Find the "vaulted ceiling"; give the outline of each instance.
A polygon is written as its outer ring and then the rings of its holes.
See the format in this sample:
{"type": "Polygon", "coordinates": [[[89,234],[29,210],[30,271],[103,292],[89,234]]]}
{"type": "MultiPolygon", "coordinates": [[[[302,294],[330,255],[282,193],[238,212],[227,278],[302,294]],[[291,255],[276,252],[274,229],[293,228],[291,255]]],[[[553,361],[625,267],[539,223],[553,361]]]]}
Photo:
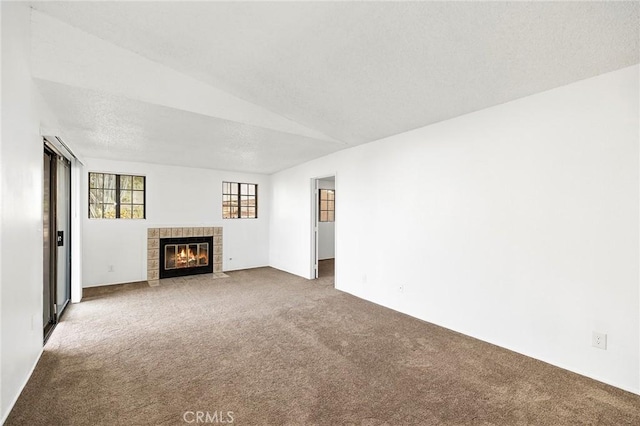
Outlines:
{"type": "Polygon", "coordinates": [[[638,63],[640,47],[640,8],[638,2],[173,2],[52,2],[32,2],[32,67],[38,89],[59,119],[60,132],[84,156],[264,173],[271,173],[347,147],[365,143],[638,63]]]}

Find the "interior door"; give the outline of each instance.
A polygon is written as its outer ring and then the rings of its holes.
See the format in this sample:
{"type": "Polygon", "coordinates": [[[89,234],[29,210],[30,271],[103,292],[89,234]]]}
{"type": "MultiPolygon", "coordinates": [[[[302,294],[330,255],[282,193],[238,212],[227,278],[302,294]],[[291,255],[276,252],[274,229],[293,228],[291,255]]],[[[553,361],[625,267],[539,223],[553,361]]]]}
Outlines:
{"type": "Polygon", "coordinates": [[[56,243],[57,247],[56,272],[56,320],[59,320],[63,311],[70,299],[71,277],[71,262],[70,231],[71,227],[70,202],[71,177],[69,161],[61,157],[57,157],[56,207],[56,243]]]}

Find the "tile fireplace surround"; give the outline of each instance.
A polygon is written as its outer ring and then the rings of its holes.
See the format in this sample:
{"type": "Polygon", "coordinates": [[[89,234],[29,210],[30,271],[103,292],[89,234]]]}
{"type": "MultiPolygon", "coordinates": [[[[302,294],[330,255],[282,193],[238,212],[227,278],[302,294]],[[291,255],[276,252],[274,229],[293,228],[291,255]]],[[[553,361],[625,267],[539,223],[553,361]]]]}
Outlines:
{"type": "Polygon", "coordinates": [[[223,240],[222,227],[173,227],[171,228],[148,228],[147,233],[148,242],[147,247],[147,281],[156,281],[159,279],[160,255],[159,250],[161,238],[172,238],[205,237],[213,236],[213,273],[222,273],[222,259],[223,249],[222,242],[223,240]]]}

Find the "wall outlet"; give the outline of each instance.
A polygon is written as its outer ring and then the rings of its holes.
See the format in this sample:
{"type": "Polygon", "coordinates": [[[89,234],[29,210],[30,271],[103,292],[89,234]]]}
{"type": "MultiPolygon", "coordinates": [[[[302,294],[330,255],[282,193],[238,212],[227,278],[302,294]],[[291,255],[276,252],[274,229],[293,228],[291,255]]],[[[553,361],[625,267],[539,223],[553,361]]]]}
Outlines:
{"type": "Polygon", "coordinates": [[[404,287],[405,286],[401,285],[398,287],[398,291],[401,293],[403,293],[404,289],[404,287]]]}
{"type": "Polygon", "coordinates": [[[114,272],[114,265],[108,265],[108,272],[114,272]]]}
{"type": "Polygon", "coordinates": [[[592,336],[592,346],[601,349],[606,350],[607,344],[607,334],[593,331],[592,336]]]}

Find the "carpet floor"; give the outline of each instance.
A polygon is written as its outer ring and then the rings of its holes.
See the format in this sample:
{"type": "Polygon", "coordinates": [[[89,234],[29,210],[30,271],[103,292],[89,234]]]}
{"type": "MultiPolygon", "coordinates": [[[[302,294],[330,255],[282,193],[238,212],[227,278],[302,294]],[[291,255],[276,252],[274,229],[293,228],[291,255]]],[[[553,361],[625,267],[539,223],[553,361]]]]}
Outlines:
{"type": "Polygon", "coordinates": [[[41,359],[5,424],[9,425],[176,425],[218,423],[245,425],[527,425],[640,425],[640,397],[601,383],[399,313],[335,290],[331,275],[311,282],[269,267],[228,273],[229,277],[212,280],[202,276],[165,280],[153,288],[144,283],[87,289],[82,303],[71,305],[48,342],[41,359]]]}

